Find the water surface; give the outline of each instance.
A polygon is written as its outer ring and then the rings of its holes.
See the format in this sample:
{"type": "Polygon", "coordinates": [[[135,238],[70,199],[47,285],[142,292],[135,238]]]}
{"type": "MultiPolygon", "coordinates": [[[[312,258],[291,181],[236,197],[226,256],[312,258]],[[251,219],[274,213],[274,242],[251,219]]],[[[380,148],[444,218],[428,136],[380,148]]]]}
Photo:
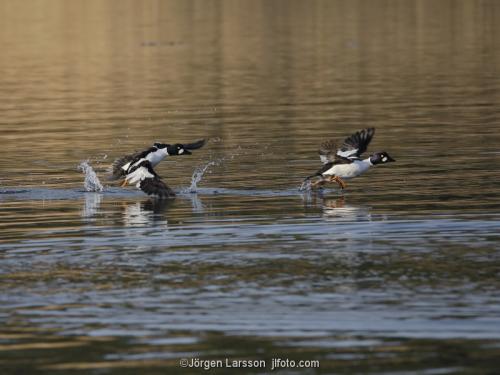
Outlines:
{"type": "MultiPolygon", "coordinates": [[[[40,2],[0,2],[0,114],[1,157],[0,164],[0,364],[6,373],[178,373],[181,358],[320,360],[321,367],[308,373],[480,373],[496,371],[500,344],[500,197],[498,165],[500,161],[499,5],[492,1],[272,1],[144,1],[62,1],[40,2]],[[298,192],[302,179],[321,166],[315,150],[325,138],[342,138],[369,125],[378,129],[369,150],[388,151],[397,161],[349,182],[344,194],[333,186],[319,195],[298,192]],[[189,142],[205,137],[209,141],[203,149],[162,162],[156,170],[179,194],[174,201],[155,201],[132,189],[122,189],[106,181],[106,171],[114,158],[156,142],[189,142]],[[102,192],[86,192],[79,164],[87,160],[105,187],[102,192]]],[[[291,367],[275,373],[305,373],[291,367]]]]}

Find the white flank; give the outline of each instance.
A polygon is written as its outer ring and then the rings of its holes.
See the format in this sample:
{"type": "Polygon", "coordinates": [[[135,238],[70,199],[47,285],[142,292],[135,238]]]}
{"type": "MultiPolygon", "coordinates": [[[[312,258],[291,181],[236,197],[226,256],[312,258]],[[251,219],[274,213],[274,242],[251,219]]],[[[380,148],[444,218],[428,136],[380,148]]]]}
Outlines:
{"type": "Polygon", "coordinates": [[[130,165],[130,162],[128,162],[128,163],[122,166],[122,168],[123,170],[127,171],[130,165]]]}
{"type": "Polygon", "coordinates": [[[146,157],[146,159],[150,162],[153,167],[155,166],[165,158],[168,154],[166,147],[162,149],[157,149],[156,151],[149,153],[146,157]]]}
{"type": "Polygon", "coordinates": [[[327,171],[322,174],[327,175],[337,176],[341,178],[347,179],[351,178],[356,177],[366,172],[373,164],[371,163],[369,158],[363,160],[356,160],[349,164],[341,164],[335,165],[327,171]]]}

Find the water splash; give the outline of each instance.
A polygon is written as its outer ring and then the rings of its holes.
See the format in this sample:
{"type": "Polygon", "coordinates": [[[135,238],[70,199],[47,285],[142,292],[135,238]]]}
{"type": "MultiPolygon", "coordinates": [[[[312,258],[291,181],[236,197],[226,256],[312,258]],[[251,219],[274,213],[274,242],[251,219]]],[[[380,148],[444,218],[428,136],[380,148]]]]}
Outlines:
{"type": "MultiPolygon", "coordinates": [[[[190,193],[195,194],[198,190],[198,184],[203,178],[206,172],[208,171],[210,172],[209,168],[215,166],[219,166],[223,163],[227,161],[229,162],[235,159],[235,157],[246,154],[246,151],[239,145],[234,149],[228,151],[229,155],[221,157],[211,156],[211,160],[204,164],[196,167],[192,175],[191,182],[189,187],[180,191],[183,193],[190,193]]],[[[215,143],[223,142],[222,138],[211,138],[209,142],[215,143]]]]}
{"type": "Polygon", "coordinates": [[[199,166],[194,170],[191,181],[191,185],[186,190],[186,192],[192,193],[196,193],[197,191],[197,185],[202,179],[204,175],[210,166],[218,165],[218,163],[222,160],[214,160],[207,162],[205,165],[199,166]]]}
{"type": "Polygon", "coordinates": [[[305,179],[302,183],[300,187],[299,186],[299,191],[302,192],[310,192],[312,189],[312,184],[310,179],[305,179]]]}
{"type": "Polygon", "coordinates": [[[104,188],[92,167],[91,167],[89,163],[87,159],[79,164],[78,169],[82,171],[85,175],[84,186],[85,190],[89,192],[102,192],[104,188]]]}

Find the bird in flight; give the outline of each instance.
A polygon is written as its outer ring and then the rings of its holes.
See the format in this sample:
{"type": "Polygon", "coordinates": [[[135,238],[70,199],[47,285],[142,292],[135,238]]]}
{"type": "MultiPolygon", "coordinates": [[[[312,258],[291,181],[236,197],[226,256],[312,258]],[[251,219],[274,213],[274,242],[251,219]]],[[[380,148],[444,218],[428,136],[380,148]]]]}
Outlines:
{"type": "Polygon", "coordinates": [[[124,177],[124,180],[121,186],[134,185],[150,196],[161,198],[175,197],[174,191],[165,184],[154,170],[153,168],[163,160],[166,156],[187,155],[192,155],[191,151],[198,149],[204,146],[206,141],[203,139],[196,142],[187,144],[174,144],[156,143],[151,147],[145,150],[124,156],[118,159],[113,163],[111,173],[109,180],[117,180],[124,177]]]}
{"type": "Polygon", "coordinates": [[[364,173],[374,166],[396,161],[385,151],[375,153],[363,160],[362,155],[367,149],[369,144],[373,137],[375,132],[375,128],[368,128],[357,132],[345,139],[339,148],[333,140],[324,141],[320,146],[319,151],[320,159],[324,166],[314,174],[304,179],[307,181],[315,177],[320,177],[320,179],[310,184],[313,189],[328,183],[336,182],[341,189],[346,189],[346,184],[343,179],[348,179],[356,177],[364,173]]]}

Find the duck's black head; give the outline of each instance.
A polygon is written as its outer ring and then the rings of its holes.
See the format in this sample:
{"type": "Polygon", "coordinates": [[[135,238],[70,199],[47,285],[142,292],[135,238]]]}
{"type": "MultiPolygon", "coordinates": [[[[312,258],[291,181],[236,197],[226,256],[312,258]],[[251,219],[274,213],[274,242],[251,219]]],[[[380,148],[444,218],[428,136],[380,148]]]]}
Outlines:
{"type": "Polygon", "coordinates": [[[395,162],[396,160],[391,157],[387,152],[383,151],[384,152],[377,152],[370,156],[370,161],[373,165],[382,164],[390,162],[395,162]]]}

